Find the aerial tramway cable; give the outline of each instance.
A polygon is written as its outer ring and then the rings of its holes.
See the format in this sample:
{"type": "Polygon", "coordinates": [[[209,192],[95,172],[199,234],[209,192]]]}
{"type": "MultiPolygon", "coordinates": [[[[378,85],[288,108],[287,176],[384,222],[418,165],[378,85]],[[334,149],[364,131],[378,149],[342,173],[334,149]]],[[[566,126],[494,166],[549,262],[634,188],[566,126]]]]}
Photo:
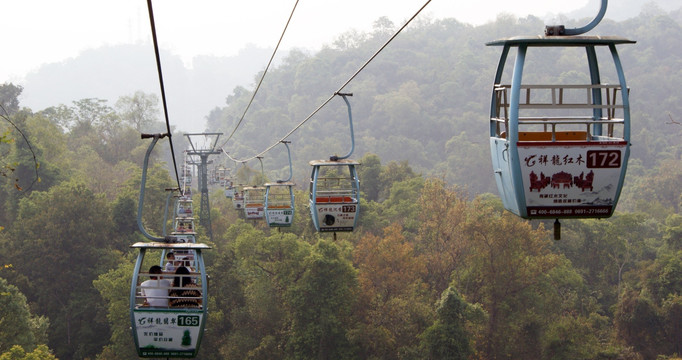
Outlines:
{"type": "MultiPolygon", "coordinates": [[[[418,16],[421,12],[432,0],[427,0],[422,7],[395,32],[371,57],[347,80],[327,99],[309,115],[285,135],[267,148],[259,153],[251,157],[243,159],[237,159],[229,155],[229,153],[223,150],[227,157],[236,162],[247,162],[265,154],[271,150],[281,142],[285,140],[302,126],[325,106],[349,84],[360,72],[364,70],[369,63],[375,59],[377,55],[405,29],[416,16],[418,16]]],[[[221,148],[225,146],[226,141],[221,148]]]]}
{"type": "Polygon", "coordinates": [[[254,91],[252,96],[247,105],[240,119],[235,127],[223,144],[223,147],[235,133],[243,121],[245,116],[251,105],[263,81],[276,54],[284,36],[297,6],[299,0],[296,1],[278,42],[264,71],[254,91]]]}
{"type": "Polygon", "coordinates": [[[158,74],[161,93],[166,126],[174,169],[176,181],[181,193],[184,191],[180,184],[177,166],[172,139],[172,133],[170,127],[165,90],[161,65],[160,56],[155,26],[152,4],[152,0],[147,0],[150,23],[154,47],[158,74]]]}

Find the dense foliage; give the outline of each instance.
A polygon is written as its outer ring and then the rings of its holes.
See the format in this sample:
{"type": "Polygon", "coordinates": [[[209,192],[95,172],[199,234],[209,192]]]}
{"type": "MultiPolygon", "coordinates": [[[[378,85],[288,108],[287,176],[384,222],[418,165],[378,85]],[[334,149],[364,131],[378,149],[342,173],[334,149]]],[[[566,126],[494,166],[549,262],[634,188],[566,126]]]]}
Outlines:
{"type": "MultiPolygon", "coordinates": [[[[682,60],[682,33],[676,14],[662,14],[653,9],[637,18],[618,23],[604,21],[599,31],[638,39],[638,44],[621,49],[632,97],[634,143],[628,175],[617,213],[610,219],[564,221],[562,241],[553,242],[543,222],[526,222],[505,211],[494,192],[487,137],[487,104],[498,49],[484,47],[484,42],[513,34],[535,34],[544,27],[538,19],[505,17],[476,28],[453,20],[423,21],[402,34],[344,90],[354,92],[353,105],[363,194],[359,229],[334,240],[314,232],[306,209],[307,161],[345,152],[348,140],[345,104],[335,99],[291,137],[297,188],[295,224],[280,232],[242,219],[217,187],[211,194],[212,240],[200,226],[199,233],[214,248],[206,255],[211,279],[208,328],[199,356],[203,359],[653,359],[682,355],[682,171],[677,81],[682,60]]],[[[0,199],[0,359],[118,359],[135,357],[128,315],[128,292],[134,257],[128,245],[143,238],[136,230],[136,206],[142,158],[148,144],[138,134],[160,129],[157,97],[139,92],[121,97],[113,108],[100,99],[83,99],[37,111],[20,107],[20,86],[0,85],[0,99],[13,123],[23,130],[33,149],[7,124],[0,125],[0,150],[4,168],[0,199]],[[37,182],[33,153],[39,162],[37,182]]],[[[227,146],[233,156],[251,155],[271,144],[307,116],[363,63],[392,32],[393,24],[381,18],[371,34],[348,33],[315,55],[295,51],[269,73],[248,117],[227,146]]],[[[157,146],[149,173],[142,222],[154,234],[162,233],[166,187],[172,186],[168,147],[157,146]]],[[[227,99],[227,105],[208,114],[210,130],[230,133],[252,94],[239,87],[227,99]]],[[[288,171],[285,152],[272,151],[264,161],[270,179],[288,171]]],[[[572,77],[575,53],[566,50],[542,66],[561,66],[572,77]]],[[[174,133],[175,149],[183,151],[183,136],[174,133]]],[[[248,176],[249,168],[244,166],[237,175],[248,176]]]]}

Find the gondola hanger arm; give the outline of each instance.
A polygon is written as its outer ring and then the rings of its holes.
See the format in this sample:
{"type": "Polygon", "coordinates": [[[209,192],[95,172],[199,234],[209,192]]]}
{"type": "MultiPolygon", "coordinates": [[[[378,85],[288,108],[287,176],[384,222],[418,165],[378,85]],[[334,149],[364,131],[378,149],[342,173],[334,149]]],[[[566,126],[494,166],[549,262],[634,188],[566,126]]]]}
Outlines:
{"type": "Polygon", "coordinates": [[[591,30],[596,27],[603,18],[606,12],[608,0],[601,0],[600,10],[595,18],[591,22],[584,26],[578,28],[566,29],[564,25],[550,25],[546,26],[545,31],[545,36],[569,36],[580,35],[585,33],[591,30]]]}

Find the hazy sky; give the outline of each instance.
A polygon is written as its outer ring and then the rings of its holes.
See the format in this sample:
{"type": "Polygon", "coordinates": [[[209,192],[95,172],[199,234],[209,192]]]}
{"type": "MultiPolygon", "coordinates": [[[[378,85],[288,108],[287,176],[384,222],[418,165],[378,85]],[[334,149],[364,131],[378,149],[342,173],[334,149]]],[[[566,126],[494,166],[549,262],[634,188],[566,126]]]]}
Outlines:
{"type": "MultiPolygon", "coordinates": [[[[146,0],[0,0],[2,15],[0,22],[3,55],[0,59],[0,83],[9,82],[21,83],[26,73],[36,69],[42,64],[58,62],[78,55],[81,51],[105,45],[145,42],[151,39],[146,0]]],[[[158,37],[161,47],[181,56],[189,67],[195,55],[234,55],[248,43],[267,48],[274,48],[296,0],[198,0],[194,1],[156,0],[153,5],[158,37]]],[[[340,34],[351,29],[362,31],[370,30],[374,21],[381,16],[387,16],[399,27],[422,6],[427,0],[299,0],[298,6],[281,46],[282,50],[294,47],[316,49],[322,44],[329,44],[340,34]]],[[[522,16],[530,14],[543,17],[550,13],[565,13],[584,6],[588,0],[523,0],[519,1],[501,0],[432,0],[421,14],[421,18],[455,18],[461,21],[477,25],[493,20],[500,13],[510,13],[522,16]]]]}

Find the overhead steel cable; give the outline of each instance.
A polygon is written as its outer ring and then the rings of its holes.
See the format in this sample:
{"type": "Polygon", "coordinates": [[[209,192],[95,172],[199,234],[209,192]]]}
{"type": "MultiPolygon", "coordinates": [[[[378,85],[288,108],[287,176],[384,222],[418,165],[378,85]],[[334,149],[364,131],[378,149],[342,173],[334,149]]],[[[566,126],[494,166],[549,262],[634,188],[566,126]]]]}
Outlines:
{"type": "Polygon", "coordinates": [[[278,42],[266,67],[254,91],[250,100],[247,105],[245,110],[240,119],[233,130],[223,144],[223,147],[230,140],[237,130],[243,121],[245,116],[249,109],[259,89],[270,66],[271,65],[280,45],[288,27],[293,16],[299,0],[296,1],[288,19],[280,37],[278,42]]]}
{"type": "Polygon", "coordinates": [[[259,153],[251,157],[242,159],[238,159],[231,157],[221,146],[221,149],[232,161],[244,163],[259,157],[271,150],[281,142],[284,141],[296,131],[325,106],[349,84],[359,73],[365,69],[368,64],[375,59],[382,50],[400,34],[403,30],[413,19],[417,17],[422,10],[431,2],[431,0],[427,0],[421,8],[409,19],[364,63],[347,81],[316,109],[296,126],[280,139],[259,153]]]}
{"type": "Polygon", "coordinates": [[[180,183],[177,164],[173,145],[171,128],[170,127],[165,90],[159,52],[152,5],[152,0],[147,0],[151,29],[155,53],[158,74],[163,106],[165,120],[172,158],[176,181],[179,189],[182,193],[184,190],[180,185],[180,183]]]}

